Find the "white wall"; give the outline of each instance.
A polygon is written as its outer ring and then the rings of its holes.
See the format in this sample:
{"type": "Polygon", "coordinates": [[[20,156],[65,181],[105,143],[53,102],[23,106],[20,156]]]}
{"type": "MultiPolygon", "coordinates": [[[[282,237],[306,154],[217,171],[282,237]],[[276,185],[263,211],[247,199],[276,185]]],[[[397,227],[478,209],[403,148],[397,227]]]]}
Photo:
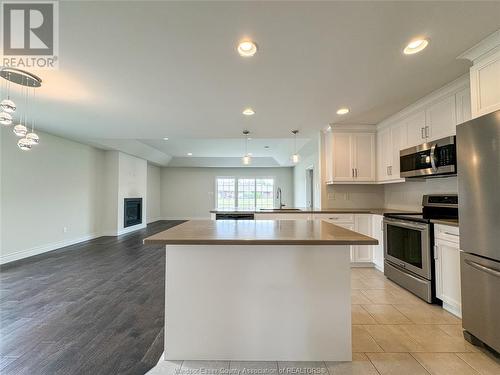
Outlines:
{"type": "Polygon", "coordinates": [[[450,177],[446,178],[438,178],[423,180],[408,181],[403,183],[391,184],[385,185],[385,207],[394,209],[411,210],[421,211],[422,207],[422,196],[425,194],[442,194],[451,193],[456,194],[458,191],[458,184],[457,177],[450,177]]]}
{"type": "Polygon", "coordinates": [[[17,138],[12,133],[10,128],[2,128],[1,153],[1,171],[2,177],[1,206],[2,224],[1,255],[0,262],[3,263],[50,250],[91,238],[99,234],[101,223],[102,189],[104,157],[104,152],[92,147],[40,132],[41,143],[28,153],[17,149],[17,138]]]}
{"type": "Polygon", "coordinates": [[[251,177],[258,176],[275,177],[275,187],[281,187],[283,194],[283,202],[289,206],[293,206],[293,168],[289,167],[283,168],[190,168],[178,168],[169,167],[161,169],[161,216],[165,219],[192,218],[210,218],[209,211],[213,209],[215,205],[214,191],[215,189],[215,180],[217,176],[251,177]]]}
{"type": "Polygon", "coordinates": [[[153,222],[161,219],[161,168],[150,164],[148,164],[147,169],[147,223],[153,222]]]}
{"type": "Polygon", "coordinates": [[[314,200],[313,205],[316,209],[321,207],[321,195],[320,197],[321,189],[320,173],[319,154],[319,138],[314,138],[304,146],[299,152],[301,159],[299,163],[293,168],[294,188],[294,207],[306,207],[307,204],[306,199],[306,170],[312,167],[313,171],[314,188],[313,197],[314,200]]]}

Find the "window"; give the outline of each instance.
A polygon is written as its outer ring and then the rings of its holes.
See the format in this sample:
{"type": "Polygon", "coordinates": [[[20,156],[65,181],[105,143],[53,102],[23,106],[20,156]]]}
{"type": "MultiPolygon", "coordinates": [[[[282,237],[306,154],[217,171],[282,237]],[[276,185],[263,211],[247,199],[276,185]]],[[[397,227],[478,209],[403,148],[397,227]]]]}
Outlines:
{"type": "Polygon", "coordinates": [[[234,178],[217,178],[217,209],[233,209],[236,207],[235,202],[235,182],[234,178]]]}
{"type": "Polygon", "coordinates": [[[218,177],[216,180],[217,199],[216,204],[217,209],[242,209],[251,210],[265,208],[274,208],[274,178],[245,178],[223,177],[218,177]]]}

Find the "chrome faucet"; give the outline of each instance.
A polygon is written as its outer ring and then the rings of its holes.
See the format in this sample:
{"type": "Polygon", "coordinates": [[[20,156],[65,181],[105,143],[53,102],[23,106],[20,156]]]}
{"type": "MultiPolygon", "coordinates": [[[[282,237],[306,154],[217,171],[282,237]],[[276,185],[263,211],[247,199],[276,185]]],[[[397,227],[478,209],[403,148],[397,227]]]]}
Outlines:
{"type": "Polygon", "coordinates": [[[279,199],[279,209],[281,209],[287,205],[285,204],[283,204],[282,201],[282,191],[280,187],[277,188],[276,198],[279,199]]]}

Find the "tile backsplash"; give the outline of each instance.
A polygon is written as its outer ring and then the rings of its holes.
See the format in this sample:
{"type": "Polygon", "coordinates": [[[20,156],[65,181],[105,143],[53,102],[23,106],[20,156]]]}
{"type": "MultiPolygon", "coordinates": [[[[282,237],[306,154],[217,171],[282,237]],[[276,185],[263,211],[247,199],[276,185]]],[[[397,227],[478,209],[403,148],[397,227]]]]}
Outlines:
{"type": "Polygon", "coordinates": [[[395,209],[421,210],[422,206],[422,196],[425,194],[446,194],[451,193],[456,194],[458,191],[458,186],[457,177],[449,177],[445,178],[437,178],[421,180],[413,180],[402,183],[390,184],[384,185],[385,195],[384,207],[395,209]]]}

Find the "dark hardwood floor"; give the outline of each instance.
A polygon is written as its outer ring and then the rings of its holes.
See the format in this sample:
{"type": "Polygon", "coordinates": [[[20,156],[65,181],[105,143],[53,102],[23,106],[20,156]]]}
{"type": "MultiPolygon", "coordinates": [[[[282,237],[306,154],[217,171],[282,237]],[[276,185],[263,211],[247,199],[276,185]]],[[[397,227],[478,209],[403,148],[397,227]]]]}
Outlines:
{"type": "Polygon", "coordinates": [[[141,239],[178,224],[182,221],[159,221],[148,225],[146,229],[118,237],[103,237],[8,264],[0,267],[0,374],[143,374],[155,365],[163,351],[165,252],[163,246],[143,245],[141,239]]]}

